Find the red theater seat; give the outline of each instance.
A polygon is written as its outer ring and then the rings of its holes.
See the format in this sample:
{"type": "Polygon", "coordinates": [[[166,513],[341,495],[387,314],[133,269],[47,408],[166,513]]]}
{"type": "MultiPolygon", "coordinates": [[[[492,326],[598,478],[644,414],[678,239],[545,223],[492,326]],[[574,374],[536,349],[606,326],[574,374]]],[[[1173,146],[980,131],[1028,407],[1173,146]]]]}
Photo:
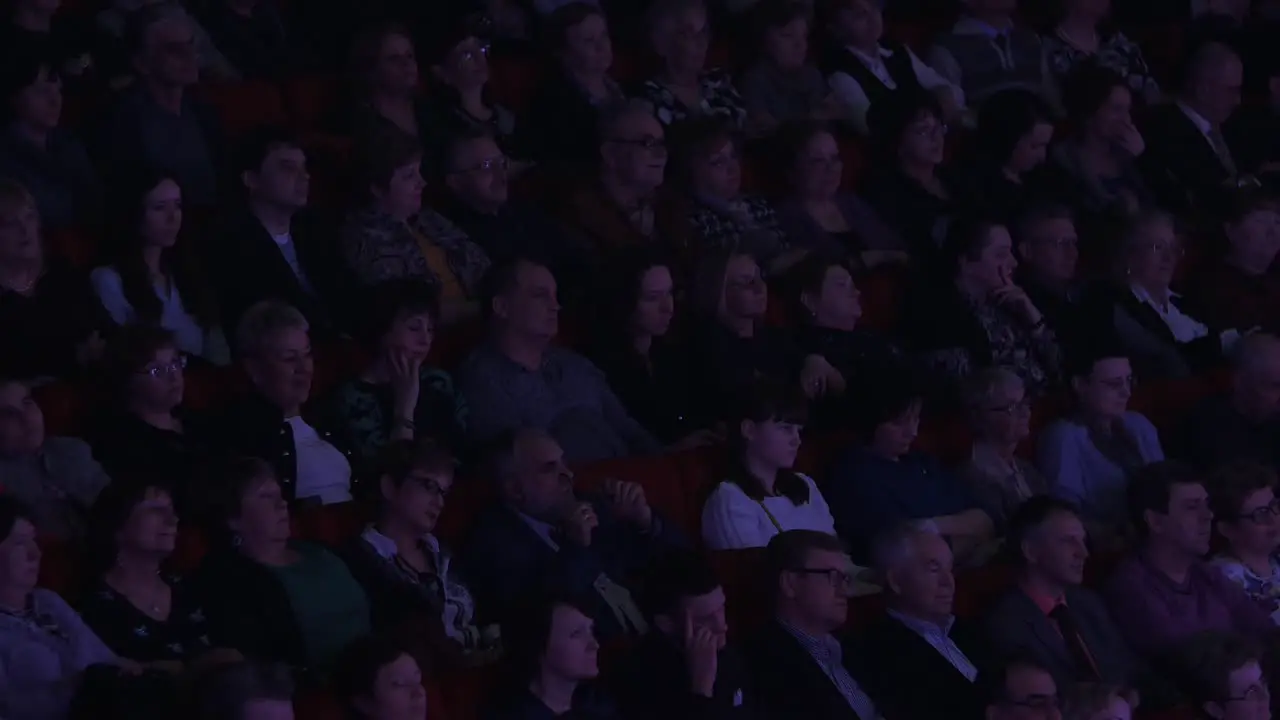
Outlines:
{"type": "Polygon", "coordinates": [[[337,504],[317,507],[300,508],[293,514],[293,533],[298,538],[334,547],[341,546],[361,531],[370,518],[368,510],[363,504],[355,502],[337,504]]]}
{"type": "Polygon", "coordinates": [[[92,234],[81,229],[71,228],[46,231],[45,236],[48,246],[54,255],[70,263],[77,268],[83,270],[90,268],[99,260],[97,241],[92,234]]]}
{"type": "Polygon", "coordinates": [[[325,76],[307,76],[286,80],[281,87],[282,102],[294,128],[300,132],[308,132],[319,129],[339,107],[340,83],[336,78],[325,76]]]}
{"type": "Polygon", "coordinates": [[[90,405],[85,396],[86,390],[63,381],[56,381],[33,389],[33,395],[44,416],[46,434],[51,436],[56,435],[77,435],[81,430],[90,405]]]}
{"type": "Polygon", "coordinates": [[[287,117],[279,90],[273,84],[263,81],[250,81],[241,83],[208,85],[201,88],[201,94],[217,111],[223,132],[233,139],[258,126],[268,124],[283,124],[287,122],[287,117]]]}

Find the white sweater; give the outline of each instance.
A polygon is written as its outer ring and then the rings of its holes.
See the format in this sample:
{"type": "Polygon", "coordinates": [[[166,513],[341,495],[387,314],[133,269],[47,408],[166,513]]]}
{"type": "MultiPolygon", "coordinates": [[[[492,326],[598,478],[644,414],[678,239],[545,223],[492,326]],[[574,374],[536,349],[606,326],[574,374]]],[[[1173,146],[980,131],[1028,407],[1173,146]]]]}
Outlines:
{"type": "Polygon", "coordinates": [[[736,484],[728,481],[720,483],[707,500],[702,513],[702,536],[709,550],[719,550],[764,547],[781,530],[807,529],[835,534],[834,522],[827,504],[812,479],[805,475],[798,475],[809,487],[809,501],[797,506],[785,497],[768,497],[760,501],[753,500],[736,484]]]}

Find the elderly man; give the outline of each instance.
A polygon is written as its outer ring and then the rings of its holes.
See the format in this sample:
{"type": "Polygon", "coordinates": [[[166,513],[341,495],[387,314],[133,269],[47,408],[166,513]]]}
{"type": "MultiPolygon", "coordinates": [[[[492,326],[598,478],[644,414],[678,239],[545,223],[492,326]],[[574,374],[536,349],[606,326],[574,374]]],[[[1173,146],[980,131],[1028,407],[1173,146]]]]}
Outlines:
{"type": "Polygon", "coordinates": [[[887,613],[866,630],[858,649],[867,659],[866,686],[887,716],[917,720],[976,720],[984,714],[982,700],[976,685],[981,647],[977,630],[953,615],[955,584],[951,549],[944,537],[915,522],[892,528],[874,541],[872,555],[875,566],[885,580],[887,613]]]}
{"type": "Polygon", "coordinates": [[[1229,392],[1207,400],[1188,417],[1181,446],[1187,460],[1203,470],[1208,470],[1227,460],[1253,460],[1280,469],[1280,338],[1270,334],[1257,333],[1243,338],[1235,350],[1233,383],[1229,392]]]}

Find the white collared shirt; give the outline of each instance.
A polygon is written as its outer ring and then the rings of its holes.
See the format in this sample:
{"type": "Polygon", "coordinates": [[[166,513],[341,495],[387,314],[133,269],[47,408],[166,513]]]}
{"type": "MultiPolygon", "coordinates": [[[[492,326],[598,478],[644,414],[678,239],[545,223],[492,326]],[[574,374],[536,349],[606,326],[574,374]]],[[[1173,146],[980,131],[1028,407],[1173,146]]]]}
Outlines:
{"type": "MultiPolygon", "coordinates": [[[[828,77],[828,83],[833,93],[845,109],[848,119],[862,132],[867,132],[866,117],[871,103],[865,91],[856,80],[847,73],[837,72],[828,77]]],[[[934,69],[922,61],[909,49],[904,48],[910,58],[913,71],[917,80],[924,89],[932,91],[940,87],[949,88],[959,107],[964,108],[964,93],[958,85],[949,81],[934,69]]],[[[894,54],[887,49],[879,46],[873,56],[848,46],[848,49],[881,82],[892,91],[897,89],[896,83],[889,73],[884,61],[894,54]]]]}
{"type": "Polygon", "coordinates": [[[1181,312],[1171,300],[1179,296],[1173,293],[1169,293],[1170,300],[1163,306],[1155,301],[1145,288],[1132,284],[1131,291],[1138,300],[1154,309],[1179,343],[1186,343],[1208,335],[1208,328],[1202,323],[1181,312]]]}
{"type": "MultiPolygon", "coordinates": [[[[1195,110],[1181,102],[1176,103],[1178,108],[1187,118],[1204,138],[1217,157],[1219,149],[1212,136],[1215,130],[1210,122],[1195,110]]],[[[1222,139],[1221,132],[1217,131],[1220,139],[1225,143],[1225,139],[1222,139]]],[[[1230,152],[1229,148],[1226,148],[1227,152],[1230,152]]]]}
{"type": "Polygon", "coordinates": [[[931,622],[909,616],[895,610],[889,609],[888,614],[918,635],[937,651],[961,674],[972,683],[977,679],[978,671],[973,663],[950,637],[950,633],[955,623],[954,616],[950,617],[943,627],[931,622]]]}

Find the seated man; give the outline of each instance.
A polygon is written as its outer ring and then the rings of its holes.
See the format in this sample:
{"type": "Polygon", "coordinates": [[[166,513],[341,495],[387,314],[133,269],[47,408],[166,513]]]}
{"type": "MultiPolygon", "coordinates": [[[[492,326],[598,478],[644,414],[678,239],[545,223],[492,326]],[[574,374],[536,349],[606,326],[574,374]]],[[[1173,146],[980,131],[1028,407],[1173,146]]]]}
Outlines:
{"type": "Polygon", "coordinates": [[[944,537],[915,523],[903,523],[880,535],[873,544],[872,555],[874,566],[885,580],[887,613],[865,630],[858,649],[868,659],[865,678],[868,688],[888,717],[922,720],[977,720],[983,717],[983,704],[976,682],[981,662],[981,641],[976,629],[953,614],[955,583],[951,551],[944,537]]]}
{"type": "Polygon", "coordinates": [[[1034,661],[1017,658],[1005,662],[1002,667],[983,674],[984,693],[987,705],[985,716],[987,720],[1023,720],[1029,718],[1040,718],[1059,720],[1061,702],[1056,684],[1051,673],[1034,661]]]}
{"type": "Polygon", "coordinates": [[[558,331],[560,306],[555,278],[546,266],[534,260],[516,259],[491,271],[485,309],[490,315],[491,337],[471,354],[460,371],[459,385],[470,408],[470,430],[481,443],[505,430],[523,427],[539,428],[554,438],[570,463],[656,453],[660,443],[632,418],[607,384],[606,376],[594,364],[572,351],[552,344],[558,331]]]}
{"type": "Polygon", "coordinates": [[[645,609],[651,614],[654,629],[633,649],[615,675],[615,696],[626,718],[634,720],[757,720],[764,716],[746,674],[745,663],[734,647],[726,645],[728,628],[725,613],[725,593],[711,568],[699,554],[689,551],[677,551],[657,561],[646,576],[645,609]]]}
{"type": "Polygon", "coordinates": [[[1230,393],[1207,399],[1187,418],[1181,446],[1186,459],[1202,470],[1208,470],[1228,460],[1254,460],[1280,470],[1280,338],[1270,334],[1256,333],[1242,339],[1235,350],[1233,383],[1230,393]]]}
{"type": "Polygon", "coordinates": [[[852,564],[838,537],[811,530],[789,530],[773,537],[766,549],[764,567],[772,597],[774,619],[758,631],[748,645],[748,668],[770,718],[818,720],[877,720],[881,716],[874,701],[855,677],[864,677],[859,663],[846,656],[834,633],[844,626],[847,616],[852,564]]]}
{"type": "Polygon", "coordinates": [[[499,501],[476,519],[460,562],[476,599],[478,615],[486,622],[503,622],[511,617],[521,599],[534,592],[552,590],[598,601],[592,615],[601,638],[623,634],[643,634],[648,626],[625,583],[657,555],[684,545],[679,533],[651,510],[640,487],[630,483],[607,482],[602,497],[576,493],[563,451],[555,439],[542,430],[520,429],[506,434],[495,443],[491,470],[499,501]]]}
{"type": "Polygon", "coordinates": [[[1175,461],[1161,461],[1144,467],[1132,478],[1128,490],[1128,503],[1132,522],[1141,537],[1137,549],[1118,566],[1104,593],[1114,619],[1132,648],[1150,657],[1160,654],[1200,631],[1232,631],[1269,638],[1275,631],[1267,612],[1251,600],[1244,590],[1202,560],[1210,548],[1212,517],[1204,484],[1190,468],[1175,461]]]}

